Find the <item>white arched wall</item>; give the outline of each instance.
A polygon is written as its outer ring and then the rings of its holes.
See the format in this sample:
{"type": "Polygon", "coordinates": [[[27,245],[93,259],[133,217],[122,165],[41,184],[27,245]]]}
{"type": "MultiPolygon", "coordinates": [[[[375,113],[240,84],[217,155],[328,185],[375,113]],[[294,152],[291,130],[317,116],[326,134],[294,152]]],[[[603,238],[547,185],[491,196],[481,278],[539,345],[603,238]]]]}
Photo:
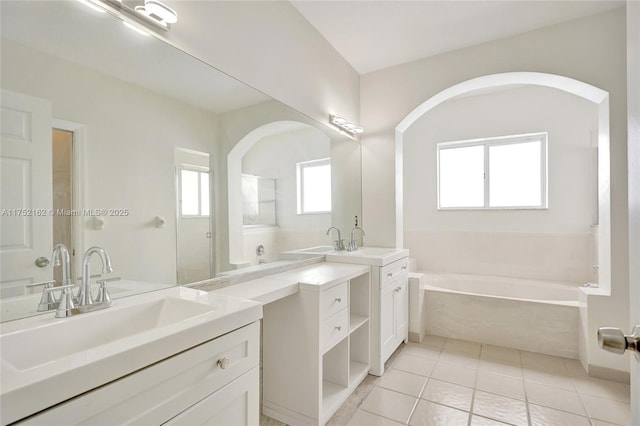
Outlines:
{"type": "Polygon", "coordinates": [[[598,236],[599,289],[583,289],[581,296],[581,304],[584,308],[582,326],[580,333],[580,360],[590,374],[598,375],[599,371],[590,364],[594,352],[600,350],[591,333],[603,317],[599,309],[585,310],[592,296],[611,296],[611,234],[609,125],[609,93],[584,82],[559,75],[535,72],[508,72],[477,77],[452,86],[440,92],[421,104],[405,117],[395,129],[395,188],[396,200],[395,221],[396,247],[403,247],[403,234],[404,230],[403,217],[404,202],[403,185],[403,140],[405,132],[422,116],[439,105],[458,96],[482,90],[511,86],[530,85],[543,86],[560,90],[583,98],[597,105],[598,111],[598,212],[599,219],[598,236]]]}
{"type": "Polygon", "coordinates": [[[396,214],[396,247],[403,247],[403,233],[404,229],[403,218],[404,199],[403,192],[403,142],[404,134],[410,126],[430,110],[447,101],[464,94],[487,89],[523,85],[535,85],[553,88],[564,91],[583,98],[594,103],[598,106],[598,174],[599,198],[598,202],[599,224],[599,244],[598,253],[600,265],[600,289],[608,294],[610,290],[610,197],[609,170],[610,166],[609,153],[609,96],[608,92],[583,82],[562,76],[552,74],[533,72],[511,72],[488,75],[468,80],[450,87],[438,93],[420,105],[402,120],[395,130],[396,141],[395,170],[396,214]]]}
{"type": "Polygon", "coordinates": [[[242,183],[241,179],[242,171],[242,159],[245,155],[257,142],[266,137],[304,127],[313,128],[315,127],[301,122],[289,120],[283,120],[265,124],[251,131],[240,140],[229,153],[227,159],[228,186],[229,232],[229,260],[231,265],[237,265],[245,263],[244,252],[244,244],[242,202],[242,183]]]}

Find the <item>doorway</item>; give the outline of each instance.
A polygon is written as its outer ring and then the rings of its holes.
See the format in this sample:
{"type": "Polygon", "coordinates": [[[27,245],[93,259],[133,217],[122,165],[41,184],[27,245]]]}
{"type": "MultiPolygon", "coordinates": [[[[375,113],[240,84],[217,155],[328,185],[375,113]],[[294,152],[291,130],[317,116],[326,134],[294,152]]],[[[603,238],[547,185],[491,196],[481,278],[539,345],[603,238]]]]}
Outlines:
{"type": "MultiPolygon", "coordinates": [[[[73,224],[72,219],[74,210],[73,189],[73,132],[54,128],[52,132],[52,189],[53,211],[55,212],[53,216],[53,245],[62,244],[69,248],[71,263],[70,271],[73,279],[75,252],[73,245],[73,224]]],[[[54,279],[57,281],[62,281],[61,268],[54,268],[54,279]]]]}

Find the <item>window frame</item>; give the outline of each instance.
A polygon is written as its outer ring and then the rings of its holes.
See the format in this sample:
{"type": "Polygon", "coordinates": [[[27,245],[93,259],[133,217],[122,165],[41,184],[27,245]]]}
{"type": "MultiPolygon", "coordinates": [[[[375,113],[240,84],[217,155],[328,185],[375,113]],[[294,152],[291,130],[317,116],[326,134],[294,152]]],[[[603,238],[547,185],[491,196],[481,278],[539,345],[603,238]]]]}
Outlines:
{"type": "MultiPolygon", "coordinates": [[[[308,167],[318,167],[327,165],[331,167],[331,157],[321,159],[306,161],[296,163],[297,185],[297,215],[304,215],[327,214],[332,213],[332,200],[330,200],[330,209],[325,211],[304,211],[304,175],[303,170],[308,167]]],[[[330,192],[332,189],[330,186],[330,192]]]]}
{"type": "Polygon", "coordinates": [[[436,202],[438,211],[505,210],[545,210],[549,208],[548,197],[548,132],[539,132],[533,133],[483,138],[467,140],[444,142],[436,144],[437,177],[437,198],[436,202]],[[490,160],[489,149],[493,146],[500,146],[521,144],[532,142],[540,142],[540,178],[541,204],[536,206],[502,206],[496,207],[490,206],[490,185],[491,177],[489,172],[490,168],[490,160]],[[440,202],[441,198],[440,177],[440,154],[442,149],[472,147],[483,146],[484,150],[484,205],[475,207],[442,207],[440,202]]]}
{"type": "Polygon", "coordinates": [[[178,168],[178,189],[177,187],[178,195],[178,211],[180,219],[202,219],[211,217],[211,176],[209,168],[192,165],[180,165],[178,168]],[[207,215],[199,214],[194,215],[192,214],[183,214],[182,205],[183,196],[182,187],[183,171],[198,172],[198,211],[202,213],[202,201],[201,174],[208,174],[207,179],[209,182],[209,211],[207,215]]]}

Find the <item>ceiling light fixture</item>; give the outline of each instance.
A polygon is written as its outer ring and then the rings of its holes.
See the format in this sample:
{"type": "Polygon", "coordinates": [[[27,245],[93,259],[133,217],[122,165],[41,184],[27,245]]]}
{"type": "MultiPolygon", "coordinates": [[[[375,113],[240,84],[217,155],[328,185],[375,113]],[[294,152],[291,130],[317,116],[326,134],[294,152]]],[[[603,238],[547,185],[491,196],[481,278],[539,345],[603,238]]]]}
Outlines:
{"type": "Polygon", "coordinates": [[[147,15],[155,19],[160,20],[166,23],[172,24],[177,22],[177,13],[172,9],[161,2],[157,0],[145,0],[144,8],[149,15],[147,15]]]}
{"type": "Polygon", "coordinates": [[[355,124],[343,118],[338,116],[330,115],[330,123],[342,130],[343,130],[352,135],[357,135],[363,133],[364,129],[362,127],[355,124]]]}

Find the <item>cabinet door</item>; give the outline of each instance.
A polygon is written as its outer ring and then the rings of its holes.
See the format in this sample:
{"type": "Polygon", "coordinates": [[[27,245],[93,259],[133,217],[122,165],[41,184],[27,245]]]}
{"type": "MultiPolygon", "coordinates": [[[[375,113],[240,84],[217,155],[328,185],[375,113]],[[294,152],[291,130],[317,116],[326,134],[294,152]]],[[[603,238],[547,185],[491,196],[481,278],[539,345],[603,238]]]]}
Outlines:
{"type": "Polygon", "coordinates": [[[189,426],[204,425],[245,426],[259,424],[259,366],[254,368],[186,410],[174,418],[163,424],[176,426],[181,425],[189,426]]]}
{"type": "Polygon", "coordinates": [[[395,339],[396,347],[404,340],[408,337],[408,280],[401,280],[394,287],[394,310],[396,326],[395,327],[395,339]]]}
{"type": "Polygon", "coordinates": [[[397,284],[396,286],[395,283],[390,283],[382,288],[381,295],[380,318],[381,360],[383,364],[393,352],[396,346],[396,327],[395,320],[396,300],[395,296],[397,284]]]}

